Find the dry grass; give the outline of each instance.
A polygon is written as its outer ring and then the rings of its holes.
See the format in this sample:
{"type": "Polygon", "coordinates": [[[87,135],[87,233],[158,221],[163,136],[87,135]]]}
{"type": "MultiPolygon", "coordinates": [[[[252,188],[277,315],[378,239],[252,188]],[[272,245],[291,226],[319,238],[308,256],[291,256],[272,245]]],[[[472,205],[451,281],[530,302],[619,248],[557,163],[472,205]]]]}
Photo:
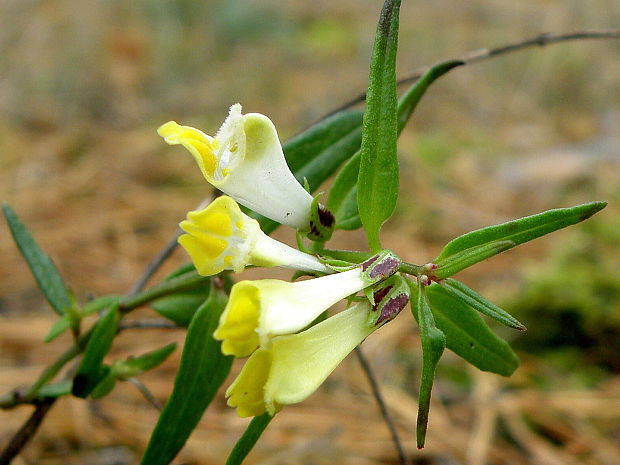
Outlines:
{"type": "MultiPolygon", "coordinates": [[[[165,146],[154,132],[156,125],[172,117],[214,130],[232,100],[272,116],[285,136],[292,133],[364,86],[371,38],[379,2],[251,2],[226,11],[223,2],[161,2],[161,9],[141,2],[84,3],[58,0],[44,3],[5,1],[0,6],[0,40],[6,77],[0,80],[0,198],[9,202],[53,258],[82,302],[92,295],[125,292],[173,231],[176,224],[209,190],[185,153],[165,146]]],[[[546,209],[605,197],[613,203],[604,213],[608,222],[619,219],[618,197],[620,96],[616,81],[620,72],[618,43],[568,44],[458,71],[431,91],[402,140],[403,200],[385,235],[385,244],[417,263],[434,256],[442,242],[465,230],[546,209]]],[[[546,371],[543,362],[530,355],[510,380],[466,370],[454,356],[446,355],[444,372],[437,382],[426,450],[415,451],[416,385],[420,361],[419,345],[413,320],[405,313],[363,344],[376,370],[406,446],[415,464],[620,465],[620,378],[611,374],[600,384],[577,387],[537,383],[546,371]],[[453,381],[454,370],[467,382],[453,381]]],[[[397,464],[395,452],[356,361],[351,357],[308,402],[285,409],[273,422],[247,462],[255,465],[314,464],[397,464]]],[[[601,0],[497,2],[441,0],[433,7],[404,2],[400,71],[483,46],[496,45],[541,32],[610,27],[620,19],[619,5],[601,0]]],[[[131,384],[122,383],[110,396],[96,402],[62,398],[37,436],[15,463],[19,465],[136,464],[158,415],[131,384]]],[[[66,336],[46,346],[41,342],[54,320],[5,229],[0,234],[0,391],[28,384],[68,343],[66,336]]],[[[221,464],[247,423],[236,417],[218,396],[176,463],[221,464]]],[[[491,261],[463,278],[490,296],[505,296],[519,291],[518,273],[512,268],[544,258],[548,239],[491,261]]],[[[123,333],[113,347],[111,359],[141,353],[173,340],[183,343],[183,331],[137,330],[123,333]]],[[[179,353],[163,366],[141,378],[160,401],[169,395],[179,353]]],[[[0,412],[0,446],[30,413],[28,406],[0,412]]],[[[362,235],[338,235],[336,241],[349,247],[365,247],[362,235]]],[[[177,251],[159,276],[187,260],[177,251]]],[[[284,230],[277,235],[289,242],[292,238],[284,230]]],[[[152,315],[145,309],[135,317],[152,315]]]]}

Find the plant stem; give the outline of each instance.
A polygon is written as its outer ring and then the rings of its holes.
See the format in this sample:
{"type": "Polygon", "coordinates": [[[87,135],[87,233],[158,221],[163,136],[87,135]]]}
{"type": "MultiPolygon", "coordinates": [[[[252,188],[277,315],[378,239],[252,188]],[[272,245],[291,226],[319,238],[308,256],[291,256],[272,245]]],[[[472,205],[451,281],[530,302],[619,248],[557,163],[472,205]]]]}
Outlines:
{"type": "Polygon", "coordinates": [[[203,281],[206,285],[210,280],[193,272],[170,280],[164,281],[140,293],[122,299],[119,306],[123,314],[126,314],[138,307],[158,298],[184,290],[191,288],[203,281]]]}
{"type": "Polygon", "coordinates": [[[400,458],[401,465],[408,465],[409,462],[400,439],[394,422],[389,412],[385,403],[378,384],[371,367],[367,359],[363,353],[360,346],[356,346],[355,351],[361,366],[368,379],[373,395],[391,435],[396,449],[400,458]]]}
{"type": "Polygon", "coordinates": [[[419,265],[411,264],[403,261],[399,268],[399,271],[417,277],[428,272],[424,265],[419,265]]]}
{"type": "MultiPolygon", "coordinates": [[[[579,31],[562,34],[540,34],[532,38],[494,48],[484,48],[472,51],[454,60],[465,62],[464,65],[474,64],[483,61],[502,55],[523,50],[537,46],[538,47],[569,41],[600,39],[620,39],[620,29],[609,29],[605,30],[597,30],[579,31]]],[[[320,118],[317,122],[321,121],[337,113],[348,109],[366,100],[366,93],[362,93],[320,118]]],[[[420,71],[405,76],[397,80],[397,84],[400,85],[414,82],[418,80],[430,66],[420,71]]]]}
{"type": "Polygon", "coordinates": [[[45,417],[55,402],[57,398],[48,398],[37,402],[34,411],[28,419],[10,440],[7,446],[0,455],[0,465],[9,465],[11,462],[34,435],[45,417]]]}

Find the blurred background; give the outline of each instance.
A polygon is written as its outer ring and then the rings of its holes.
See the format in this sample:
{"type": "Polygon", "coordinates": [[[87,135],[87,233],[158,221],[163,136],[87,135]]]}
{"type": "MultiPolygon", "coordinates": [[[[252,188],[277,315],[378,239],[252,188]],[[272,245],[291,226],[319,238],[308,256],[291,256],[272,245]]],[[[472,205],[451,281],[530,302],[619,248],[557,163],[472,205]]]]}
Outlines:
{"type": "MultiPolygon", "coordinates": [[[[620,40],[572,42],[524,51],[455,70],[432,87],[401,137],[402,194],[396,214],[385,228],[385,244],[409,261],[423,263],[434,257],[446,241],[469,230],[549,209],[604,199],[611,204],[591,220],[509,252],[461,274],[462,280],[517,316],[530,330],[522,335],[498,329],[517,349],[523,363],[510,380],[473,371],[451,353],[445,353],[436,381],[426,450],[416,452],[414,434],[421,358],[417,328],[407,311],[364,344],[414,464],[620,464],[620,207],[620,40]]],[[[0,198],[10,204],[55,261],[81,302],[104,293],[125,293],[174,232],[177,223],[211,191],[185,151],[169,147],[156,135],[156,127],[171,119],[215,133],[233,102],[271,117],[284,140],[365,89],[375,27],[381,5],[379,0],[219,0],[90,0],[2,0],[0,12],[0,198]]],[[[444,59],[460,57],[473,49],[503,45],[543,33],[612,28],[620,25],[620,2],[609,0],[435,1],[402,3],[398,72],[403,75],[444,59]]],[[[310,400],[279,413],[246,463],[253,464],[396,464],[398,459],[356,360],[350,357],[310,400]]],[[[137,464],[158,414],[128,382],[101,401],[60,400],[16,465],[137,464]]],[[[71,341],[67,334],[45,347],[42,342],[54,320],[4,225],[0,231],[0,388],[3,393],[31,382],[71,341]]],[[[246,424],[218,397],[175,463],[221,465],[246,424]]],[[[125,331],[115,342],[111,357],[122,358],[183,339],[183,330],[125,331]]],[[[140,378],[162,402],[171,390],[179,353],[162,367],[140,378]]],[[[0,447],[30,414],[28,406],[0,412],[0,447]]],[[[364,248],[364,236],[337,234],[334,242],[342,246],[364,248]]],[[[187,261],[178,250],[159,276],[187,261]]],[[[292,244],[293,237],[282,230],[276,236],[292,244]]],[[[146,318],[154,314],[146,309],[131,318],[146,318]]]]}

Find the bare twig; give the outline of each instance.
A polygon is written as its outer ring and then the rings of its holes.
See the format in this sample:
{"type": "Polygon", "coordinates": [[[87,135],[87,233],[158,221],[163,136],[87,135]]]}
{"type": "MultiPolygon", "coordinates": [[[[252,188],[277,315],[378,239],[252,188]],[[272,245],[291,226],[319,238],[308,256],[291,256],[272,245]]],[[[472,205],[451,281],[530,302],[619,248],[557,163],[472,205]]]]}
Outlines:
{"type": "MultiPolygon", "coordinates": [[[[596,30],[580,31],[563,34],[552,34],[546,33],[538,35],[532,38],[498,47],[494,48],[485,48],[472,51],[454,60],[463,62],[463,66],[476,63],[490,59],[498,56],[531,48],[536,46],[540,47],[563,42],[579,40],[606,39],[620,39],[620,29],[609,29],[607,30],[596,30]]],[[[320,119],[322,120],[339,112],[350,108],[357,104],[365,101],[366,97],[366,93],[364,92],[342,105],[331,111],[320,119]]],[[[417,81],[431,66],[427,66],[421,70],[404,76],[397,81],[397,85],[407,84],[417,81]]]]}
{"type": "Polygon", "coordinates": [[[399,455],[401,464],[406,465],[409,463],[404,448],[400,439],[394,422],[386,406],[377,381],[367,359],[363,353],[360,346],[357,346],[355,351],[361,366],[368,379],[374,397],[392,437],[396,449],[399,455]]]}
{"type": "MultiPolygon", "coordinates": [[[[151,261],[142,275],[129,290],[128,295],[131,296],[136,294],[141,291],[152,277],[172,254],[178,245],[177,239],[183,232],[178,229],[157,255],[151,261]]],[[[195,209],[199,209],[203,208],[210,203],[217,196],[217,190],[215,190],[213,194],[205,198],[195,209]]]]}
{"type": "Polygon", "coordinates": [[[131,288],[128,293],[130,295],[134,295],[143,290],[147,283],[168,258],[172,255],[178,244],[177,239],[181,235],[181,231],[177,230],[157,255],[153,259],[149,264],[144,272],[131,288]]]}
{"type": "Polygon", "coordinates": [[[124,321],[124,320],[119,323],[119,331],[131,329],[178,329],[183,327],[174,324],[167,320],[163,319],[144,319],[140,320],[136,320],[124,321]]]}
{"type": "Polygon", "coordinates": [[[41,423],[55,402],[56,398],[46,398],[36,403],[34,411],[28,419],[11,439],[6,447],[0,456],[0,465],[9,465],[13,459],[17,456],[22,449],[35,434],[41,423]]]}
{"type": "Polygon", "coordinates": [[[138,379],[134,377],[130,377],[132,378],[128,378],[128,381],[136,387],[144,397],[153,407],[159,411],[163,408],[161,404],[150,391],[147,386],[138,379]]]}

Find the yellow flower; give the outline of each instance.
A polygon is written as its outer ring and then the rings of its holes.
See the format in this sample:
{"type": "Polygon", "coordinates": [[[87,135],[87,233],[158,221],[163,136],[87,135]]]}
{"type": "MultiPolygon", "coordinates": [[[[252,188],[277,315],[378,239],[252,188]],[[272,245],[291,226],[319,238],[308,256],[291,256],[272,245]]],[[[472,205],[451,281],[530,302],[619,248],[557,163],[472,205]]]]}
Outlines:
{"type": "Polygon", "coordinates": [[[206,276],[217,274],[224,270],[243,271],[246,265],[267,266],[283,266],[298,270],[319,272],[329,274],[333,271],[321,263],[317,258],[290,247],[268,236],[262,232],[257,221],[244,214],[234,200],[227,196],[221,196],[203,210],[189,212],[186,220],[180,223],[180,228],[187,233],[179,236],[179,242],[189,254],[199,274],[206,276]]]}
{"type": "Polygon", "coordinates": [[[358,267],[352,270],[327,276],[292,283],[274,279],[251,281],[240,281],[233,286],[227,306],[221,316],[219,325],[214,334],[215,338],[223,341],[221,351],[225,354],[240,357],[248,356],[260,345],[266,345],[273,336],[298,332],[307,326],[324,311],[342,299],[361,290],[372,283],[364,279],[362,270],[358,267]]]}
{"type": "Polygon", "coordinates": [[[285,405],[301,402],[311,395],[323,382],[342,360],[377,327],[369,321],[371,305],[367,302],[362,302],[298,334],[279,336],[272,339],[270,345],[257,351],[249,358],[238,376],[227,390],[228,405],[236,408],[240,417],[256,416],[268,411],[272,416],[285,405]]]}
{"type": "Polygon", "coordinates": [[[288,168],[275,127],[269,118],[261,114],[253,113],[242,115],[240,104],[235,104],[230,109],[230,113],[214,138],[199,130],[188,126],[182,126],[173,121],[166,123],[157,130],[169,145],[181,144],[193,155],[205,178],[213,185],[243,205],[275,221],[300,229],[308,229],[313,198],[299,183],[288,168]]]}
{"type": "Polygon", "coordinates": [[[266,346],[273,336],[295,333],[305,328],[324,311],[339,301],[369,286],[386,279],[397,271],[401,262],[395,255],[386,250],[374,256],[359,266],[344,272],[302,281],[292,282],[270,279],[251,281],[240,281],[232,287],[229,300],[220,318],[218,327],[213,334],[215,338],[222,341],[222,350],[224,354],[240,357],[249,356],[258,346],[266,346]]]}

